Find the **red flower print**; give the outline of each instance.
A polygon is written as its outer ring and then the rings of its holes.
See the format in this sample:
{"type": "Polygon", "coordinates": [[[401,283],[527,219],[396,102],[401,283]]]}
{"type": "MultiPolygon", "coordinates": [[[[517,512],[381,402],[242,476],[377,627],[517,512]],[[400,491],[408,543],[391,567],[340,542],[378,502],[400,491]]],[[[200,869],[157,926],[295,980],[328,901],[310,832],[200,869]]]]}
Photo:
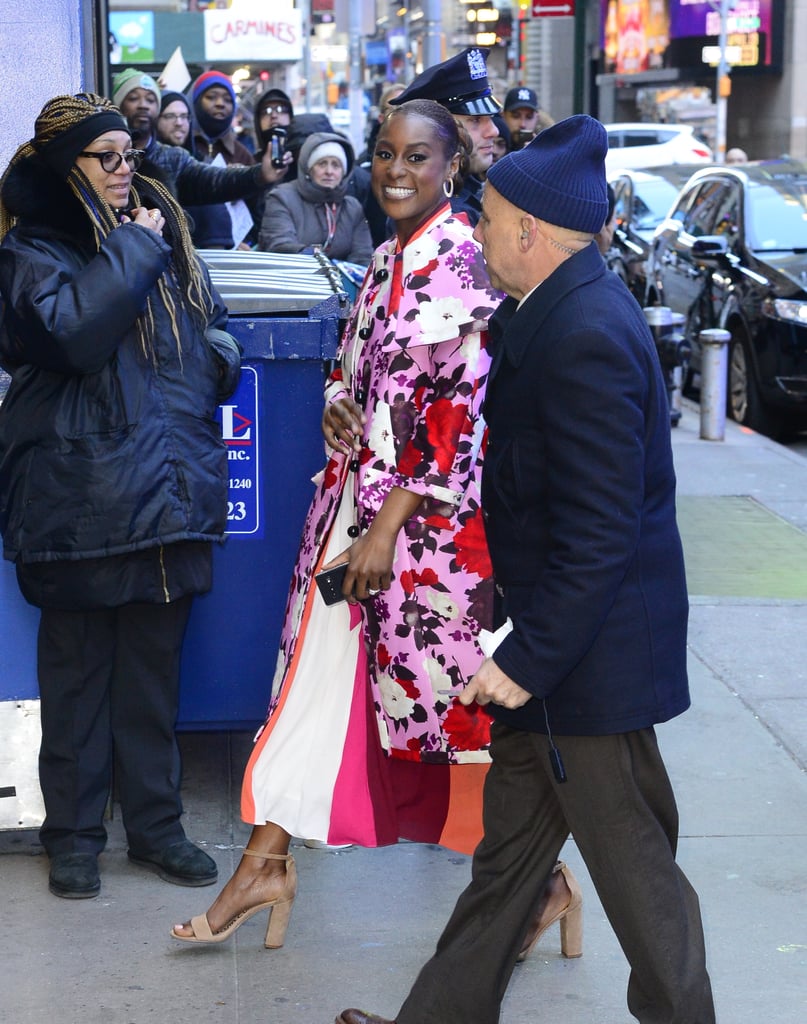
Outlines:
{"type": "Polygon", "coordinates": [[[420,697],[421,692],[414,680],[396,677],[396,681],[401,687],[408,698],[415,700],[420,697]]]}
{"type": "Polygon", "coordinates": [[[474,703],[467,707],[461,704],[458,698],[455,698],[444,719],[444,729],[448,737],[451,747],[457,750],[477,750],[488,746],[490,739],[490,715],[485,709],[474,703]]]}
{"type": "Polygon", "coordinates": [[[376,658],[379,669],[384,670],[388,667],[391,662],[391,656],[385,644],[379,643],[376,648],[376,658]]]}
{"type": "Polygon", "coordinates": [[[492,575],[492,568],[480,509],[472,517],[466,521],[455,536],[456,560],[458,566],[483,578],[492,575]]]}
{"type": "Polygon", "coordinates": [[[400,579],[401,585],[405,593],[409,595],[413,593],[417,585],[431,586],[435,584],[439,583],[439,577],[435,571],[429,568],[419,572],[415,570],[406,570],[401,573],[400,579]]]}
{"type": "Polygon", "coordinates": [[[416,469],[422,459],[422,452],[409,440],[399,459],[397,469],[402,475],[413,476],[416,469]]]}
{"type": "Polygon", "coordinates": [[[448,399],[442,398],[436,400],[427,411],[426,418],[428,440],[434,449],[436,462],[441,473],[447,474],[451,470],[461,432],[467,417],[467,407],[463,405],[454,406],[448,399]]]}
{"type": "Polygon", "coordinates": [[[324,480],[324,484],[327,489],[332,489],[338,481],[337,461],[332,456],[326,464],[324,480]]]}

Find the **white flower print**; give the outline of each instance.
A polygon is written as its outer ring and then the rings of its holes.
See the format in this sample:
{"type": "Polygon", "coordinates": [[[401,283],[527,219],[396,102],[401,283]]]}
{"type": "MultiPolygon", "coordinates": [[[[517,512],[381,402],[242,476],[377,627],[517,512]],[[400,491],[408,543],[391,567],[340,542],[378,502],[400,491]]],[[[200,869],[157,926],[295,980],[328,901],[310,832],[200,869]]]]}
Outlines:
{"type": "Polygon", "coordinates": [[[450,595],[429,588],[426,593],[426,598],[431,609],[444,619],[449,620],[453,620],[457,618],[459,614],[459,609],[457,604],[451,599],[450,595]]]}
{"type": "Polygon", "coordinates": [[[379,675],[379,688],[383,706],[385,711],[392,719],[399,720],[405,719],[412,714],[415,704],[414,700],[407,696],[402,686],[386,673],[379,675]]]}

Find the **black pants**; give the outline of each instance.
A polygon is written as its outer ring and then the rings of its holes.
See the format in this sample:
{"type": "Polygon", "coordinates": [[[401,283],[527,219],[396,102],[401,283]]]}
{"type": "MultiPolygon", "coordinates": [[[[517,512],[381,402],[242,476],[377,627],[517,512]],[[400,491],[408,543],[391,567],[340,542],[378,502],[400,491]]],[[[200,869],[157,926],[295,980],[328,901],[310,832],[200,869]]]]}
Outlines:
{"type": "MultiPolygon", "coordinates": [[[[641,1024],[714,1024],[714,1012],[697,895],[675,861],[678,819],[674,796],[652,729],[601,737],[556,737],[569,779],[559,786],[552,776],[545,737],[494,725],[492,731],[492,762],[484,794],[484,837],[473,857],[471,885],[463,892],[430,960],[421,971],[397,1018],[398,1024],[497,1024],[502,1000],[541,890],[569,832],[574,836],[610,922],[631,966],[627,1006],[641,1024]]],[[[537,1006],[535,1021],[543,1019],[537,1006]]]]}
{"type": "Polygon", "coordinates": [[[113,758],[124,826],[131,851],[147,855],[185,837],[181,824],[180,761],[174,730],[178,707],[180,649],[193,598],[189,596],[167,604],[132,603],[116,608],[81,613],[43,608],[38,635],[38,673],[41,704],[42,736],[38,771],[47,814],[39,835],[48,855],[72,852],[101,852],[107,840],[103,817],[111,786],[113,758]]]}

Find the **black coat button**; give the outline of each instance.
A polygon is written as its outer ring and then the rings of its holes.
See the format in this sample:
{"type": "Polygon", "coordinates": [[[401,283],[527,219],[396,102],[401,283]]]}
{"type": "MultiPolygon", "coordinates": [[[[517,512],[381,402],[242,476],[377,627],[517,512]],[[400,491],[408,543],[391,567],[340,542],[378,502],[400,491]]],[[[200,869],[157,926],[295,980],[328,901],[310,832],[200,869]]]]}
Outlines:
{"type": "Polygon", "coordinates": [[[367,340],[371,337],[372,331],[369,326],[365,326],[358,331],[359,337],[363,340],[367,340]]]}
{"type": "Polygon", "coordinates": [[[389,278],[389,273],[386,268],[382,268],[375,272],[374,276],[374,280],[377,284],[385,281],[389,278]]]}
{"type": "Polygon", "coordinates": [[[354,472],[357,472],[360,468],[360,461],[357,459],[352,459],[349,465],[349,469],[354,472]]]}
{"type": "Polygon", "coordinates": [[[347,533],[349,537],[354,538],[358,537],[360,532],[358,525],[352,525],[347,529],[347,533]]]}

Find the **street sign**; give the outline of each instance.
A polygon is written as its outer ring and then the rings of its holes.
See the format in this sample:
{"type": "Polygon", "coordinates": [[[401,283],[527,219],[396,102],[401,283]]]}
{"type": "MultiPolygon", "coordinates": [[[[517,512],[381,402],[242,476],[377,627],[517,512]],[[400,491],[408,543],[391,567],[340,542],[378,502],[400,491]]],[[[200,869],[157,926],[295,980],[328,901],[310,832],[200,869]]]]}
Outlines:
{"type": "Polygon", "coordinates": [[[532,0],[532,17],[553,17],[574,16],[575,12],[575,0],[566,0],[566,2],[558,2],[558,0],[532,0]]]}

